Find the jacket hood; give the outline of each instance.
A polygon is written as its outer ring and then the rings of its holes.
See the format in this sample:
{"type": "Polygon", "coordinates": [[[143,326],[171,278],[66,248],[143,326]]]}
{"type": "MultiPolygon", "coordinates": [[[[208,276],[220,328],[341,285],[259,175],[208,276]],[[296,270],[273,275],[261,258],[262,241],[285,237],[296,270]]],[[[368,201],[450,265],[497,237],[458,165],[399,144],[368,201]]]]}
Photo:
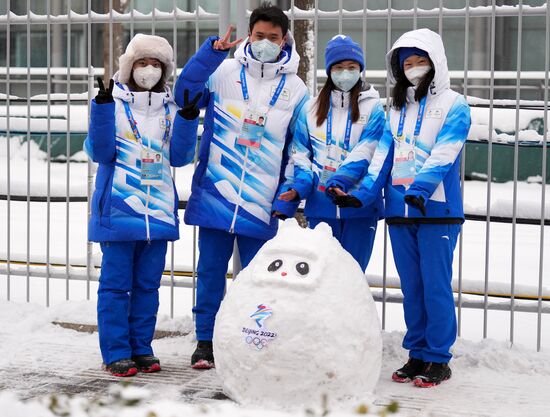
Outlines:
{"type": "Polygon", "coordinates": [[[386,56],[386,65],[390,82],[393,86],[396,82],[396,74],[402,70],[399,65],[398,49],[404,47],[415,47],[426,51],[434,65],[435,75],[432,83],[433,87],[430,91],[433,94],[437,94],[446,89],[450,89],[450,79],[447,61],[443,44],[440,35],[428,29],[424,28],[407,32],[400,37],[394,44],[386,56]]]}
{"type": "Polygon", "coordinates": [[[264,78],[266,75],[271,78],[279,74],[297,74],[300,58],[297,52],[294,40],[290,29],[287,33],[287,39],[277,62],[263,63],[253,57],[250,48],[250,43],[248,37],[242,42],[236,51],[234,56],[241,64],[246,66],[253,74],[261,71],[262,63],[263,65],[264,78]]]}

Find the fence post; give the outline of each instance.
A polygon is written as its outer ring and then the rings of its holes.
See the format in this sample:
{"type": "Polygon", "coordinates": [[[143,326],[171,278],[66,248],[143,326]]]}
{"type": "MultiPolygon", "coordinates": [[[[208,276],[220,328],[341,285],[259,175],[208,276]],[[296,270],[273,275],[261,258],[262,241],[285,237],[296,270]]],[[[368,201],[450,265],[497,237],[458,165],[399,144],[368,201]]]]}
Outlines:
{"type": "Polygon", "coordinates": [[[226,0],[219,2],[219,19],[218,17],[219,25],[219,31],[220,37],[224,35],[230,22],[231,0],[226,0]]]}
{"type": "Polygon", "coordinates": [[[240,38],[245,39],[248,35],[248,27],[247,8],[248,0],[237,0],[237,30],[236,39],[240,38]]]}

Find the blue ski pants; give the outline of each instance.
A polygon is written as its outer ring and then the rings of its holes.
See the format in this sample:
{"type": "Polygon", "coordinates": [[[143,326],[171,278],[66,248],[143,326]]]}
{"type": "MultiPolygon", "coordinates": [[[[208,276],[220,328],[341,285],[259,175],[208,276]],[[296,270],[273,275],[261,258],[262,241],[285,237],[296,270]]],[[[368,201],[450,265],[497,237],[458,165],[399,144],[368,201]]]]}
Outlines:
{"type": "Polygon", "coordinates": [[[455,308],[452,286],[452,269],[453,253],[461,226],[457,224],[409,224],[405,225],[389,225],[389,231],[394,259],[400,279],[403,296],[404,315],[407,329],[402,346],[409,351],[409,356],[427,362],[448,363],[452,356],[450,349],[456,339],[457,330],[455,308]]]}
{"type": "Polygon", "coordinates": [[[354,259],[358,262],[364,272],[369,262],[372,253],[378,220],[372,217],[360,218],[333,219],[329,218],[314,218],[308,217],[308,226],[313,229],[321,222],[327,223],[331,227],[333,235],[340,243],[346,251],[352,255],[354,259]]]}
{"type": "Polygon", "coordinates": [[[117,241],[100,243],[103,255],[100,279],[99,283],[97,308],[99,341],[103,362],[107,364],[134,356],[153,354],[151,343],[153,339],[159,302],[159,295],[158,291],[162,274],[165,264],[167,241],[117,241]]]}
{"type": "Polygon", "coordinates": [[[197,292],[196,304],[193,310],[195,316],[196,336],[198,341],[212,341],[215,318],[224,295],[228,263],[232,255],[235,238],[237,242],[242,268],[246,267],[266,241],[211,228],[199,227],[198,245],[199,249],[197,292]]]}

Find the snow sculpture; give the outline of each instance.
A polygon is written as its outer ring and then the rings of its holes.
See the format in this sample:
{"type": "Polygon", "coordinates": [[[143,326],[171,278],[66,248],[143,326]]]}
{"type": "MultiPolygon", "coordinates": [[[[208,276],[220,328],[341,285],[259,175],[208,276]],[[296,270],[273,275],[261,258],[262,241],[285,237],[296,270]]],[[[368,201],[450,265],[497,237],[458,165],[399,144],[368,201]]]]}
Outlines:
{"type": "Polygon", "coordinates": [[[213,345],[217,371],[222,380],[224,392],[239,403],[288,407],[319,405],[325,393],[330,401],[366,395],[374,388],[380,373],[382,349],[380,325],[375,305],[365,277],[357,263],[332,236],[330,228],[323,222],[313,230],[301,229],[294,219],[284,222],[275,238],[266,243],[247,268],[242,271],[229,289],[216,317],[213,345]]]}

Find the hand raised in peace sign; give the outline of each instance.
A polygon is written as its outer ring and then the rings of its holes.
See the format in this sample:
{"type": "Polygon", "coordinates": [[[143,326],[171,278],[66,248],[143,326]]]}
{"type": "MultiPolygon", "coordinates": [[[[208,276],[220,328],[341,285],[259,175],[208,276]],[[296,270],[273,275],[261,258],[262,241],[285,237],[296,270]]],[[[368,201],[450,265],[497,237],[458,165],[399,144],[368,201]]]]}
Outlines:
{"type": "Polygon", "coordinates": [[[182,108],[178,112],[182,117],[188,120],[192,120],[199,116],[200,112],[197,104],[202,96],[202,94],[200,91],[190,102],[189,97],[189,90],[185,88],[184,93],[184,104],[182,108]]]}
{"type": "Polygon", "coordinates": [[[103,104],[115,102],[114,101],[112,94],[113,89],[114,85],[114,80],[110,78],[109,88],[105,89],[104,83],[100,77],[97,78],[99,90],[97,95],[95,98],[95,102],[98,104],[103,104]]]}
{"type": "Polygon", "coordinates": [[[224,51],[228,50],[237,45],[244,39],[240,38],[235,40],[236,41],[230,42],[230,40],[231,34],[234,29],[233,25],[229,25],[228,29],[224,37],[214,42],[213,47],[216,50],[220,50],[224,51]]]}

